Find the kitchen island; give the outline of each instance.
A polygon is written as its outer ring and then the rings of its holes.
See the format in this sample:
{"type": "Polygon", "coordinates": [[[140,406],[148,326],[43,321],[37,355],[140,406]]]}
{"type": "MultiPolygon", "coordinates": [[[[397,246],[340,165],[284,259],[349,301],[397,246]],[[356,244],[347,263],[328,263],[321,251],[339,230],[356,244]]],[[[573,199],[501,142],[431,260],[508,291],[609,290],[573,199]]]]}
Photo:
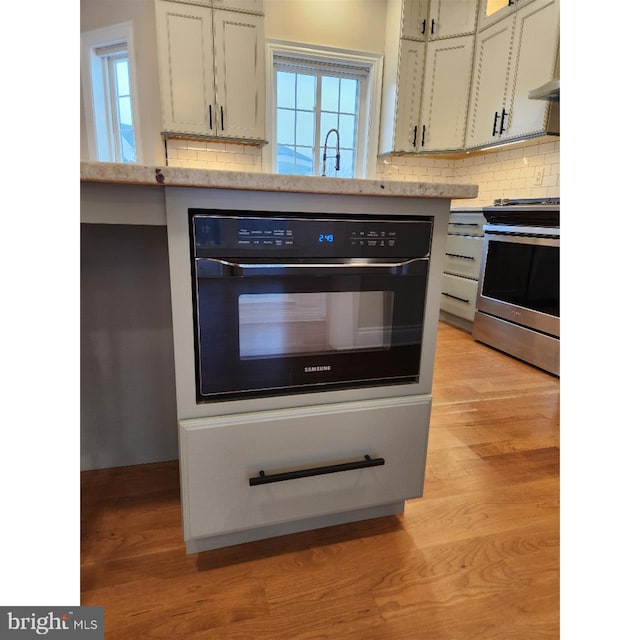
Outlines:
{"type": "Polygon", "coordinates": [[[431,385],[450,200],[477,197],[475,185],[340,179],[89,163],[81,163],[82,283],[82,466],[86,469],[153,462],[178,458],[178,431],[180,440],[184,527],[188,551],[194,552],[293,531],[401,512],[406,499],[421,495],[431,399],[431,385]],[[254,212],[318,217],[345,216],[361,220],[398,220],[423,218],[432,222],[419,375],[414,384],[390,384],[204,403],[196,401],[195,335],[188,209],[254,212]],[[249,473],[297,467],[297,459],[311,467],[354,457],[362,446],[367,461],[370,453],[387,455],[377,467],[249,489],[249,473]]]}

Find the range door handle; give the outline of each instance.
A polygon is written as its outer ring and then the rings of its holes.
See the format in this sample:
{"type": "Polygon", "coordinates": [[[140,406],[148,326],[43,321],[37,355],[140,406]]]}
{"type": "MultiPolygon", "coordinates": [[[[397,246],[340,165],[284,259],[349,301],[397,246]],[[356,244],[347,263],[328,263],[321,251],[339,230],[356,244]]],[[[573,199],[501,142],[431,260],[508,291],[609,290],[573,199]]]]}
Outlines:
{"type": "Polygon", "coordinates": [[[385,273],[395,275],[422,275],[426,273],[430,256],[390,262],[386,261],[342,260],[334,262],[275,263],[243,262],[213,258],[196,258],[196,276],[204,278],[245,277],[303,275],[323,275],[355,275],[359,273],[385,273]]]}
{"type": "Polygon", "coordinates": [[[356,461],[295,470],[286,472],[267,474],[264,470],[260,470],[258,476],[249,478],[249,485],[254,486],[315,476],[361,469],[384,465],[386,460],[380,457],[372,459],[369,455],[365,455],[363,459],[356,461]]]}

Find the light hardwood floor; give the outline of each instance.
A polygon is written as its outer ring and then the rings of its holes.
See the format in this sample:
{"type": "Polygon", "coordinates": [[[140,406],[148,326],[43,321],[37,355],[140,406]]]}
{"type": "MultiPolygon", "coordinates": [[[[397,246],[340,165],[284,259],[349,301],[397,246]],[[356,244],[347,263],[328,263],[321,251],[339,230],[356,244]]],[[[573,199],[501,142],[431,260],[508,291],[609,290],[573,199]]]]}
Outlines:
{"type": "Polygon", "coordinates": [[[407,501],[405,514],[278,538],[187,556],[182,539],[177,461],[82,473],[81,604],[105,606],[105,639],[325,640],[537,640],[559,637],[559,379],[473,341],[469,335],[443,323],[439,325],[424,498],[407,501]]]}

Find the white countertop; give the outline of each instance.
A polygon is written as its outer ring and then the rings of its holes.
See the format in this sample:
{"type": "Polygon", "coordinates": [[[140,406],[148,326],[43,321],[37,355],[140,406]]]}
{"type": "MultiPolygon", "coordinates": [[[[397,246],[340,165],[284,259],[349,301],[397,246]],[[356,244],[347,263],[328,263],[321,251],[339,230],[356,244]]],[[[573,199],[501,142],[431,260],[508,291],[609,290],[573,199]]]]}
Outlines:
{"type": "Polygon", "coordinates": [[[405,197],[460,199],[476,198],[478,193],[478,185],[466,184],[420,182],[321,177],[209,170],[171,167],[159,167],[135,164],[92,162],[81,162],[80,173],[81,182],[88,182],[176,187],[192,187],[325,194],[366,195],[405,197]]]}

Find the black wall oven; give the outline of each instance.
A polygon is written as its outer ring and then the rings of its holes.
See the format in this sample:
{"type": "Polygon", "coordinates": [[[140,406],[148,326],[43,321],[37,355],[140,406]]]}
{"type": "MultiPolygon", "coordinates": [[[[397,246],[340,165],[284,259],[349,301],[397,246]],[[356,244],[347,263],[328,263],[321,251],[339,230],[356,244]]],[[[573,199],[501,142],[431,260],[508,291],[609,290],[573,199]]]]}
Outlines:
{"type": "Polygon", "coordinates": [[[189,209],[196,366],[196,399],[199,403],[260,396],[418,382],[433,220],[427,217],[333,215],[189,209]]]}

